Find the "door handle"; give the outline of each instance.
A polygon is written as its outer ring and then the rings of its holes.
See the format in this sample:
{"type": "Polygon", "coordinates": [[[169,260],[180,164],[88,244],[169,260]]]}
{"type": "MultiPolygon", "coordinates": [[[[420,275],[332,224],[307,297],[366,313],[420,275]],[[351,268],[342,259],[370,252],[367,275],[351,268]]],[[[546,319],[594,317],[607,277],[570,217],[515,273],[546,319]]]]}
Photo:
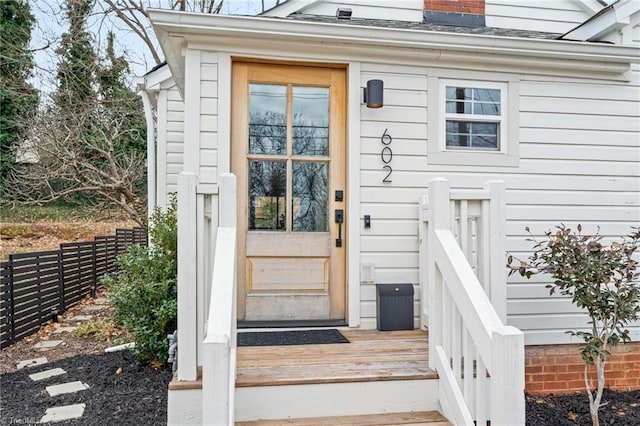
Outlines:
{"type": "Polygon", "coordinates": [[[336,240],[336,247],[342,247],[342,235],[341,231],[342,227],[342,223],[344,222],[344,210],[342,209],[336,209],[335,212],[335,223],[339,224],[339,230],[338,237],[336,240]]]}

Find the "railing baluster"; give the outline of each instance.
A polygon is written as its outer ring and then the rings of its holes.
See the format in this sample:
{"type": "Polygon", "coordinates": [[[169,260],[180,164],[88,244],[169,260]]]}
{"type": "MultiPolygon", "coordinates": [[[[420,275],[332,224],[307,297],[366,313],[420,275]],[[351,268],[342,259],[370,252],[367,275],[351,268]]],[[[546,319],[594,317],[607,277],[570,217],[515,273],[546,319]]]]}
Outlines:
{"type": "Polygon", "coordinates": [[[464,326],[462,348],[463,358],[463,393],[465,401],[468,401],[470,411],[475,419],[475,407],[473,395],[474,372],[473,367],[474,367],[475,355],[473,348],[473,343],[467,328],[464,326]]]}

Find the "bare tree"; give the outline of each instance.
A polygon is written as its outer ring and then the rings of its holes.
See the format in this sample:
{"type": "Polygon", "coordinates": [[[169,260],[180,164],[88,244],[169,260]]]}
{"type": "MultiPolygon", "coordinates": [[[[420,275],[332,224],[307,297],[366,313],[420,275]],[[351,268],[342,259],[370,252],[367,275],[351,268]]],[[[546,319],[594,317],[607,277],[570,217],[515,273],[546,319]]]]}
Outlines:
{"type": "Polygon", "coordinates": [[[125,141],[144,139],[144,135],[139,134],[139,127],[131,124],[135,118],[124,112],[126,105],[116,106],[110,105],[108,112],[97,98],[82,114],[75,111],[66,116],[61,127],[60,113],[44,112],[32,126],[31,137],[35,142],[31,144],[32,154],[38,161],[18,165],[10,176],[13,199],[26,204],[39,204],[76,197],[80,194],[98,206],[120,209],[140,225],[145,225],[145,201],[139,188],[145,177],[146,164],[144,156],[138,151],[124,148],[125,141]]]}

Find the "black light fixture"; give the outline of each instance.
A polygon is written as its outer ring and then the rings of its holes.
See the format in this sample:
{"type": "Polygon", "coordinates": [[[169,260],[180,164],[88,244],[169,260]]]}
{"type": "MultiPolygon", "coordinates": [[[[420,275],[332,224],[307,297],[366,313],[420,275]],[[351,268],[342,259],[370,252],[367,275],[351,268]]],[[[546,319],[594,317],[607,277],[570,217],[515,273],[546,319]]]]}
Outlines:
{"type": "Polygon", "coordinates": [[[379,108],[383,107],[383,81],[378,79],[367,81],[367,86],[364,90],[364,101],[368,108],[379,108]]]}
{"type": "Polygon", "coordinates": [[[352,9],[350,8],[338,8],[336,11],[336,18],[339,19],[350,19],[352,15],[352,9]]]}

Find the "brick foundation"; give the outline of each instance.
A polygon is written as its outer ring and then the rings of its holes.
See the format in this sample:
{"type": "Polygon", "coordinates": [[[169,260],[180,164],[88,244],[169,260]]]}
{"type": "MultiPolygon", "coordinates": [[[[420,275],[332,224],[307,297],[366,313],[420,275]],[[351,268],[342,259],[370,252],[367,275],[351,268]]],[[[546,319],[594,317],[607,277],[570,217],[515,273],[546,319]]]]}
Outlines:
{"type": "Polygon", "coordinates": [[[485,13],[485,0],[424,0],[424,9],[429,11],[448,12],[453,12],[484,15],[485,13]]]}
{"type": "MultiPolygon", "coordinates": [[[[580,355],[582,345],[546,345],[542,346],[525,346],[525,390],[531,394],[556,394],[569,393],[585,390],[584,375],[584,364],[580,355]]],[[[621,344],[611,350],[611,354],[607,359],[605,374],[606,387],[614,390],[625,391],[640,389],[640,343],[635,342],[621,344]]],[[[595,367],[592,367],[589,375],[594,388],[596,383],[595,367]]]]}

